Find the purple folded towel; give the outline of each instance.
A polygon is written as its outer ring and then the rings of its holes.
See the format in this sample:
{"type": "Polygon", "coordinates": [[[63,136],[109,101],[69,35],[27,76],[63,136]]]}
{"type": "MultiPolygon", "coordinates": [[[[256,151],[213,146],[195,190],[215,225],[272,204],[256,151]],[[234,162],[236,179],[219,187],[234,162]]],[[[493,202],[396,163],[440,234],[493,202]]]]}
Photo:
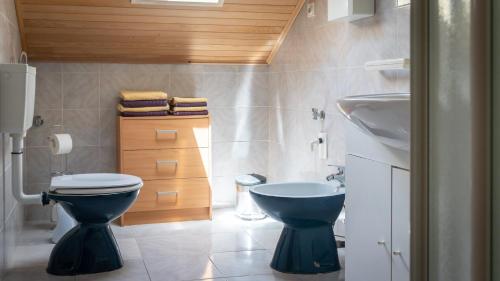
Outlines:
{"type": "Polygon", "coordinates": [[[207,103],[205,102],[195,102],[191,103],[171,103],[171,106],[178,107],[203,107],[207,106],[207,103]]]}
{"type": "Polygon", "coordinates": [[[122,105],[125,107],[133,108],[144,107],[149,107],[166,106],[167,104],[167,100],[143,100],[129,101],[121,100],[120,103],[122,105]]]}
{"type": "Polygon", "coordinates": [[[181,111],[183,112],[178,111],[176,112],[170,111],[170,114],[176,116],[185,116],[202,115],[208,115],[208,111],[206,110],[202,111],[181,111]]]}
{"type": "Polygon", "coordinates": [[[168,115],[168,111],[153,111],[151,112],[121,112],[121,116],[126,117],[139,117],[156,116],[166,116],[168,115]]]}

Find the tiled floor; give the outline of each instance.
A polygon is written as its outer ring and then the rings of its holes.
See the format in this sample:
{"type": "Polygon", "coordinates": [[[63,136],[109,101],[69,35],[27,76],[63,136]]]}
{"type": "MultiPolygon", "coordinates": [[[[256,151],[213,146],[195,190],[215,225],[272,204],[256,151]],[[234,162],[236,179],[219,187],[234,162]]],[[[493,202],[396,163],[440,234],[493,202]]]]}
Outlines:
{"type": "MultiPolygon", "coordinates": [[[[51,225],[28,225],[20,238],[13,264],[5,277],[4,281],[41,281],[64,280],[78,281],[82,280],[109,281],[173,281],[196,280],[229,281],[285,281],[320,280],[337,281],[344,280],[344,270],[335,273],[314,275],[298,275],[282,274],[272,270],[269,265],[282,225],[270,219],[254,222],[247,222],[237,219],[230,209],[215,210],[213,221],[184,222],[148,225],[125,227],[113,226],[113,231],[120,246],[125,263],[124,268],[112,272],[72,277],[55,277],[45,273],[45,267],[53,245],[49,243],[51,225]]],[[[340,248],[339,253],[343,265],[344,251],[340,248]]]]}

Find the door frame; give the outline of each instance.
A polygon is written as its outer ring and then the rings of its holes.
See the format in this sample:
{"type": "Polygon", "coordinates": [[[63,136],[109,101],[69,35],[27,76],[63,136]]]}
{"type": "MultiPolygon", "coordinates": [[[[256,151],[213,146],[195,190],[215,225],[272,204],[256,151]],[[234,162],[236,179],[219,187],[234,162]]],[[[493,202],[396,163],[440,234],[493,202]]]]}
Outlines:
{"type": "MultiPolygon", "coordinates": [[[[470,0],[471,6],[471,48],[470,52],[471,64],[471,93],[474,93],[471,103],[472,132],[470,132],[473,154],[471,158],[473,188],[470,212],[474,219],[470,226],[472,243],[470,280],[479,281],[489,281],[491,277],[491,209],[491,175],[492,129],[491,125],[492,115],[491,103],[492,97],[491,63],[492,59],[491,21],[492,15],[491,0],[470,0]]],[[[430,2],[435,0],[412,0],[411,23],[411,90],[412,94],[411,171],[411,281],[422,281],[429,280],[429,188],[433,188],[429,183],[429,94],[429,54],[430,2]]]]}

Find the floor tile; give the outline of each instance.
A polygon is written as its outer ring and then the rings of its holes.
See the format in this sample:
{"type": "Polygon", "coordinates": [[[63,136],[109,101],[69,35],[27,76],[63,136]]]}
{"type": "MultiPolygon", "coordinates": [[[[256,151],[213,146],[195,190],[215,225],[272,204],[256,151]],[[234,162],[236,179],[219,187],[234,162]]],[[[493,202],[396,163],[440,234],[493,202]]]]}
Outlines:
{"type": "Polygon", "coordinates": [[[215,279],[207,279],[204,281],[303,281],[297,275],[289,274],[285,274],[277,272],[273,272],[272,274],[253,275],[234,277],[227,277],[215,279]]]}
{"type": "Polygon", "coordinates": [[[210,255],[210,257],[213,262],[225,277],[250,275],[261,274],[266,274],[274,272],[269,265],[272,258],[272,255],[267,251],[257,250],[259,251],[243,251],[235,252],[215,253],[210,255]]]}
{"type": "Polygon", "coordinates": [[[22,231],[18,237],[16,242],[20,245],[32,245],[47,244],[51,244],[52,231],[55,226],[53,223],[39,222],[30,222],[24,224],[22,231]]]}
{"type": "Polygon", "coordinates": [[[141,260],[128,260],[124,262],[124,265],[121,269],[109,272],[94,274],[82,275],[76,276],[76,281],[150,281],[149,276],[143,261],[141,260]]]}
{"type": "Polygon", "coordinates": [[[221,273],[214,265],[206,255],[189,254],[183,253],[185,254],[172,255],[168,257],[148,259],[144,260],[151,279],[151,281],[178,281],[204,279],[222,277],[221,273]]]}
{"type": "Polygon", "coordinates": [[[263,250],[266,248],[254,240],[245,232],[238,232],[234,233],[232,232],[230,233],[214,233],[209,235],[206,239],[210,239],[210,253],[227,252],[243,251],[256,250],[263,250]]]}
{"type": "Polygon", "coordinates": [[[294,275],[290,274],[276,273],[272,273],[274,274],[258,275],[253,275],[249,276],[237,277],[228,278],[227,281],[300,281],[301,279],[294,275]]]}
{"type": "Polygon", "coordinates": [[[16,269],[19,268],[24,268],[33,267],[46,266],[48,262],[52,248],[55,246],[52,244],[47,244],[33,245],[25,245],[16,247],[13,261],[12,267],[16,269]]]}
{"type": "Polygon", "coordinates": [[[117,239],[117,242],[119,246],[120,251],[124,260],[137,259],[142,259],[142,256],[139,247],[135,238],[125,238],[123,239],[117,239]]]}
{"type": "Polygon", "coordinates": [[[299,276],[299,280],[304,281],[345,281],[345,277],[344,270],[340,270],[340,271],[329,273],[322,274],[308,275],[303,275],[299,276]]]}
{"type": "Polygon", "coordinates": [[[31,268],[16,269],[7,271],[3,279],[5,281],[74,281],[76,277],[72,276],[56,276],[48,274],[45,267],[33,267],[31,268]]]}
{"type": "Polygon", "coordinates": [[[261,245],[263,245],[266,249],[274,251],[274,249],[275,249],[281,234],[282,230],[283,229],[247,229],[246,231],[250,236],[251,238],[261,245]]]}
{"type": "Polygon", "coordinates": [[[170,235],[166,235],[163,237],[155,237],[137,238],[137,242],[139,246],[142,256],[149,259],[167,257],[175,255],[180,255],[184,253],[189,254],[189,253],[196,254],[208,254],[210,247],[210,241],[202,236],[196,236],[188,234],[184,235],[180,234],[174,234],[170,235]]]}

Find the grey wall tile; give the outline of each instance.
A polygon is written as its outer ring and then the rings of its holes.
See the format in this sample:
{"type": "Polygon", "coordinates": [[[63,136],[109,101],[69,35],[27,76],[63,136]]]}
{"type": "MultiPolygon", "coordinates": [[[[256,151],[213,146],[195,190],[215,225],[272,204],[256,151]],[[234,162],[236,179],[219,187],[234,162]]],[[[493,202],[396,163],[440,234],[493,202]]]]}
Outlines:
{"type": "Polygon", "coordinates": [[[32,127],[28,130],[26,140],[26,146],[48,146],[49,144],[48,138],[52,133],[56,133],[61,132],[63,123],[62,120],[62,110],[50,109],[40,109],[36,108],[35,115],[39,115],[43,118],[44,122],[42,126],[38,127],[32,127]],[[60,126],[62,127],[54,127],[56,126],[60,126]]]}
{"type": "Polygon", "coordinates": [[[73,173],[95,173],[100,171],[99,159],[99,147],[96,146],[92,147],[75,147],[72,151],[68,156],[68,169],[73,173]]]}
{"type": "Polygon", "coordinates": [[[239,73],[205,73],[203,81],[203,88],[206,94],[210,101],[210,106],[215,107],[230,107],[240,102],[236,100],[236,94],[238,90],[239,82],[239,73]]]}
{"type": "Polygon", "coordinates": [[[58,72],[62,72],[62,64],[58,63],[46,62],[30,62],[29,64],[37,69],[37,77],[41,73],[58,72]]]}
{"type": "Polygon", "coordinates": [[[100,117],[99,128],[99,145],[102,146],[111,147],[116,145],[116,136],[118,117],[118,113],[116,109],[101,109],[99,119],[100,117]]]}
{"type": "Polygon", "coordinates": [[[77,147],[80,146],[97,146],[99,143],[99,130],[100,132],[99,110],[89,110],[73,109],[63,110],[63,122],[64,128],[66,132],[72,135],[73,139],[73,145],[77,147]]]}
{"type": "Polygon", "coordinates": [[[85,73],[65,73],[63,75],[63,105],[65,109],[80,109],[84,108],[93,109],[98,108],[99,104],[99,77],[97,72],[85,73]]]}
{"type": "MultiPolygon", "coordinates": [[[[24,206],[24,220],[29,221],[49,221],[51,217],[52,207],[50,206],[30,205],[32,206],[24,206]]],[[[25,192],[29,194],[39,194],[42,192],[48,192],[50,184],[48,182],[44,183],[40,183],[32,184],[25,185],[25,192]]]]}
{"type": "Polygon", "coordinates": [[[244,72],[239,75],[239,81],[238,90],[235,94],[236,96],[235,105],[242,106],[269,106],[269,93],[270,95],[269,78],[268,73],[264,72],[244,72]]]}
{"type": "Polygon", "coordinates": [[[101,73],[100,80],[100,108],[109,108],[115,109],[119,101],[119,95],[120,91],[125,90],[132,90],[135,88],[134,81],[135,74],[131,72],[122,71],[124,72],[105,72],[101,73]]]}
{"type": "Polygon", "coordinates": [[[63,100],[62,93],[62,73],[58,72],[46,72],[42,70],[37,72],[36,83],[36,94],[35,99],[36,109],[61,109],[63,100]]]}
{"type": "Polygon", "coordinates": [[[101,172],[115,173],[118,172],[117,167],[117,150],[116,146],[101,146],[99,149],[99,167],[98,171],[101,172]]]}
{"type": "Polygon", "coordinates": [[[203,79],[204,75],[201,73],[173,73],[171,76],[171,86],[168,92],[169,95],[173,97],[204,97],[203,84],[203,79]]]}
{"type": "Polygon", "coordinates": [[[99,72],[100,70],[100,65],[96,63],[65,63],[63,64],[62,65],[62,71],[66,73],[77,72],[77,73],[94,72],[99,72]]]}
{"type": "Polygon", "coordinates": [[[215,142],[242,141],[263,140],[268,140],[268,112],[267,108],[218,108],[211,110],[212,118],[212,140],[215,142]]]}
{"type": "Polygon", "coordinates": [[[234,176],[240,174],[253,173],[257,173],[265,175],[267,174],[267,164],[268,142],[226,142],[222,143],[213,143],[213,154],[219,156],[213,159],[213,172],[214,176],[234,176]]]}
{"type": "Polygon", "coordinates": [[[26,165],[25,165],[27,180],[27,184],[45,183],[50,182],[50,172],[56,170],[60,170],[61,166],[61,156],[52,156],[48,147],[29,147],[25,149],[25,157],[26,165]]]}

